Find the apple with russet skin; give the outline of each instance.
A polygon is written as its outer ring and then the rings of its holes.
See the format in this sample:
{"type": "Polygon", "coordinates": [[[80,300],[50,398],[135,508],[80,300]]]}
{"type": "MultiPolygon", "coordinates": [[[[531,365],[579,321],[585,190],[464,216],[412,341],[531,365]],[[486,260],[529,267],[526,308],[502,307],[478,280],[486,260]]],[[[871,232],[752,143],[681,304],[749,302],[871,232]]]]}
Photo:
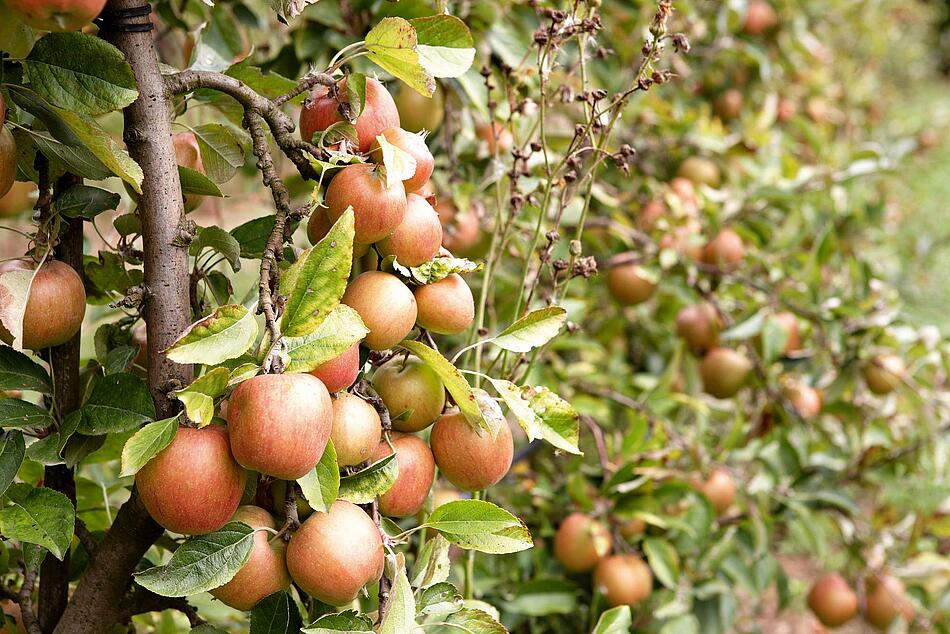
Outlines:
{"type": "MultiPolygon", "coordinates": [[[[418,192],[429,180],[434,170],[434,158],[425,141],[425,135],[418,133],[413,133],[398,127],[385,129],[381,134],[390,144],[404,151],[414,158],[416,163],[416,169],[410,178],[402,180],[406,193],[418,192]]],[[[382,151],[378,139],[374,139],[370,152],[370,158],[379,164],[383,163],[382,151]]]]}
{"type": "Polygon", "coordinates": [[[687,306],[680,310],[676,318],[676,329],[677,335],[684,339],[688,346],[695,350],[707,350],[717,347],[719,343],[719,333],[721,325],[721,318],[717,309],[707,301],[693,305],[687,306]]]}
{"type": "Polygon", "coordinates": [[[328,392],[335,393],[350,387],[356,379],[360,370],[360,364],[359,343],[355,343],[343,353],[336,357],[325,362],[309,373],[322,381],[328,392]]]}
{"type": "Polygon", "coordinates": [[[379,252],[384,256],[393,255],[401,265],[413,267],[432,260],[439,252],[443,239],[443,231],[438,214],[425,198],[414,193],[407,194],[406,210],[402,221],[391,234],[378,243],[379,252]]]}
{"type": "Polygon", "coordinates": [[[864,617],[869,624],[881,631],[886,631],[899,615],[905,623],[910,624],[914,619],[914,608],[907,597],[904,585],[899,579],[887,574],[880,574],[869,577],[866,582],[864,617]]]}
{"type": "MultiPolygon", "coordinates": [[[[392,96],[378,80],[367,77],[365,85],[365,100],[362,113],[357,118],[354,125],[357,134],[360,152],[368,152],[376,137],[385,130],[400,125],[399,114],[392,96]]],[[[335,123],[345,121],[339,106],[349,104],[346,89],[347,78],[343,77],[336,85],[334,91],[325,86],[317,86],[305,101],[300,114],[300,126],[301,136],[304,141],[311,142],[315,133],[324,131],[335,123]]]]}
{"type": "Polygon", "coordinates": [[[858,613],[858,597],[844,578],[837,574],[825,574],[817,580],[811,589],[807,597],[807,604],[816,617],[824,626],[834,628],[842,625],[852,619],[858,613]]]}
{"type": "Polygon", "coordinates": [[[339,466],[354,466],[369,460],[380,441],[382,430],[380,417],[375,408],[357,395],[343,392],[337,395],[332,404],[332,418],[333,424],[331,437],[339,466]]]}
{"type": "Polygon", "coordinates": [[[458,409],[454,409],[441,416],[432,429],[429,442],[439,470],[450,483],[462,490],[472,492],[484,490],[500,481],[509,471],[513,457],[513,437],[507,424],[500,425],[494,440],[486,430],[473,428],[458,409]]]}
{"type": "Polygon", "coordinates": [[[880,395],[884,395],[893,391],[902,384],[906,369],[905,363],[901,357],[891,354],[882,354],[871,359],[862,366],[862,372],[864,380],[871,392],[880,395]]]}
{"type": "Polygon", "coordinates": [[[9,129],[2,125],[2,119],[0,119],[0,197],[5,196],[12,188],[15,182],[16,172],[16,154],[17,150],[15,141],[13,136],[9,129]]]}
{"type": "Polygon", "coordinates": [[[608,604],[612,607],[623,605],[634,606],[648,599],[652,591],[653,581],[652,573],[648,565],[637,555],[612,555],[604,558],[598,563],[593,576],[594,586],[598,592],[604,596],[608,604]]]}
{"type": "Polygon", "coordinates": [[[723,228],[716,236],[705,245],[702,252],[702,261],[706,264],[726,271],[733,270],[741,263],[745,256],[745,247],[742,239],[737,232],[730,228],[723,228]]]}
{"type": "MultiPolygon", "coordinates": [[[[251,610],[259,601],[276,592],[289,588],[291,580],[286,563],[286,543],[281,539],[272,539],[272,532],[265,530],[256,530],[251,553],[248,560],[229,582],[210,591],[211,595],[225,604],[235,609],[245,611],[251,610]]],[[[253,529],[277,529],[278,527],[273,517],[265,510],[256,506],[240,506],[229,521],[245,523],[253,529]]]]}
{"type": "Polygon", "coordinates": [[[603,524],[583,513],[575,512],[566,517],[555,534],[553,550],[555,557],[567,571],[574,573],[586,572],[594,568],[600,560],[610,552],[613,544],[609,529],[603,524]]]}
{"type": "Polygon", "coordinates": [[[696,479],[692,481],[693,487],[708,499],[718,515],[724,514],[736,501],[736,484],[731,474],[725,468],[717,468],[712,471],[707,479],[703,480],[696,479]]]}
{"type": "Polygon", "coordinates": [[[384,549],[379,530],[370,517],[359,507],[345,500],[336,500],[327,513],[315,512],[294,532],[287,549],[287,566],[293,580],[304,592],[325,603],[335,606],[343,606],[353,601],[365,585],[380,579],[384,565],[384,549]]]}
{"type": "Polygon", "coordinates": [[[752,368],[752,363],[741,353],[731,349],[722,347],[709,350],[702,360],[699,369],[704,391],[713,396],[721,399],[733,397],[743,386],[752,368]]]}
{"type": "Polygon", "coordinates": [[[339,171],[330,182],[326,189],[324,199],[326,217],[331,224],[336,222],[345,212],[348,207],[352,206],[354,213],[355,231],[354,242],[367,245],[383,239],[393,232],[402,221],[406,211],[407,202],[405,189],[401,181],[393,182],[390,187],[383,172],[370,164],[351,164],[339,171]]]}
{"type": "Polygon", "coordinates": [[[434,133],[441,125],[444,118],[444,95],[441,86],[437,83],[436,88],[431,97],[427,97],[403,84],[394,98],[402,127],[411,132],[420,132],[424,130],[434,133]]]}
{"type": "MultiPolygon", "coordinates": [[[[63,344],[71,340],[80,330],[85,313],[86,297],[84,286],[79,274],[70,266],[60,261],[52,260],[44,263],[35,274],[30,288],[22,325],[22,344],[25,349],[38,350],[63,344]]],[[[33,272],[38,264],[30,257],[3,262],[0,266],[0,276],[17,271],[33,272]]],[[[12,334],[0,323],[0,338],[7,344],[12,344],[12,334]]],[[[11,301],[5,287],[0,287],[0,303],[11,301]]]]}
{"type": "Polygon", "coordinates": [[[102,11],[106,3],[106,0],[7,0],[6,5],[20,20],[34,29],[55,32],[76,31],[90,24],[102,11]]]}
{"type": "Polygon", "coordinates": [[[710,187],[715,188],[719,186],[721,181],[721,176],[719,168],[712,160],[704,157],[696,156],[691,156],[684,160],[680,166],[677,175],[687,179],[696,185],[706,185],[710,187]]]}
{"type": "Polygon", "coordinates": [[[441,280],[426,285],[418,286],[413,291],[417,304],[417,322],[422,328],[438,334],[447,335],[457,334],[467,330],[474,320],[475,314],[474,298],[471,290],[465,280],[459,274],[451,274],[441,280]]]}
{"type": "Polygon", "coordinates": [[[384,402],[392,418],[392,425],[395,430],[403,432],[418,432],[430,426],[442,413],[445,403],[445,391],[443,383],[434,370],[417,357],[398,355],[378,368],[374,374],[372,381],[373,388],[384,402]],[[401,416],[408,411],[408,416],[401,416]]]}
{"type": "Polygon", "coordinates": [[[234,390],[229,399],[227,418],[232,451],[237,462],[246,468],[284,480],[294,480],[308,474],[320,460],[332,430],[332,403],[327,389],[319,379],[308,373],[259,375],[244,381],[234,390]]]}
{"type": "MultiPolygon", "coordinates": [[[[612,297],[621,305],[630,306],[642,303],[650,299],[654,294],[658,285],[645,276],[639,266],[634,260],[621,263],[612,265],[608,264],[608,269],[606,275],[606,285],[612,297]]],[[[619,258],[624,258],[635,254],[622,254],[619,258]]]]}
{"type": "Polygon", "coordinates": [[[227,523],[238,507],[245,488],[246,472],[234,459],[230,447],[228,430],[218,426],[210,426],[199,429],[180,427],[172,443],[149,461],[135,476],[135,484],[144,505],[156,522],[169,531],[187,535],[205,534],[218,530],[227,523]]]}
{"type": "Polygon", "coordinates": [[[398,473],[397,479],[388,491],[378,497],[379,511],[385,516],[401,518],[416,515],[424,506],[435,477],[435,464],[432,452],[424,440],[415,435],[394,432],[389,436],[392,447],[384,440],[379,442],[373,455],[373,463],[381,460],[395,451],[398,473]]]}
{"type": "Polygon", "coordinates": [[[356,310],[369,332],[362,343],[371,350],[384,350],[390,348],[404,339],[415,326],[417,314],[416,301],[411,290],[397,277],[391,274],[379,271],[368,271],[363,273],[350,283],[340,302],[356,310]]]}

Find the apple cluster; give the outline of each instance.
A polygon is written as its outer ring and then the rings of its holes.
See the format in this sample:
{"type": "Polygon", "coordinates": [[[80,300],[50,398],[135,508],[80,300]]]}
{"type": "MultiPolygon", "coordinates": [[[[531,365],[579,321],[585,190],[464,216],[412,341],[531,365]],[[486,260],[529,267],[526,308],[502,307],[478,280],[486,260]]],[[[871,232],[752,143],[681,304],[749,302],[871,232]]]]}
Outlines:
{"type": "MultiPolygon", "coordinates": [[[[886,631],[899,615],[907,622],[913,621],[914,609],[907,596],[903,583],[897,578],[887,574],[874,574],[866,577],[862,613],[867,623],[878,630],[886,631]]],[[[820,577],[812,587],[807,597],[807,604],[818,620],[827,628],[837,628],[851,621],[859,612],[859,598],[847,581],[839,574],[829,573],[820,577]]]]}

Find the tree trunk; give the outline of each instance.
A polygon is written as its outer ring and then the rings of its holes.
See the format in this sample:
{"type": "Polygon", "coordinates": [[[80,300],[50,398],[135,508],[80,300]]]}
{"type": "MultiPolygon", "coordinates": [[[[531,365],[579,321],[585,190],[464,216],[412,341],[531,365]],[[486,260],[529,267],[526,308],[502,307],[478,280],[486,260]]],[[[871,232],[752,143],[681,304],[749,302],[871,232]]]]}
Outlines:
{"type": "MultiPolygon", "coordinates": [[[[100,35],[121,50],[134,71],[139,91],[139,98],[125,110],[125,140],[130,154],[142,168],[145,174],[138,209],[143,228],[145,283],[147,289],[144,310],[147,325],[149,386],[159,417],[172,416],[179,406],[168,395],[170,390],[188,384],[193,376],[193,367],[174,364],[159,352],[172,344],[189,324],[191,315],[188,297],[188,253],[178,238],[184,217],[182,195],[173,145],[170,112],[151,32],[113,32],[106,27],[100,35]]],[[[55,631],[59,634],[100,634],[108,631],[119,618],[120,601],[130,585],[131,574],[144,554],[164,531],[150,518],[134,488],[130,499],[121,507],[109,532],[91,559],[55,631]]],[[[105,15],[138,7],[140,3],[134,0],[109,0],[105,15]]],[[[148,15],[126,19],[126,23],[147,24],[148,15]]]]}

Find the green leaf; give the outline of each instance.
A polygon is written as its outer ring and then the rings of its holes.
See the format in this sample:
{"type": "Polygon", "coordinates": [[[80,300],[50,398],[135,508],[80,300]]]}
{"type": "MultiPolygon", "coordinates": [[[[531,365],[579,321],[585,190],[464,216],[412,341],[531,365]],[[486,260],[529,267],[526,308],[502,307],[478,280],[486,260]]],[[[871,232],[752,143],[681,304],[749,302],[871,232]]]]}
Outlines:
{"type": "MultiPolygon", "coordinates": [[[[460,609],[462,598],[455,586],[447,582],[438,582],[423,589],[419,594],[416,606],[417,612],[417,617],[429,614],[447,614],[460,609]]],[[[448,542],[436,533],[437,538],[448,547],[448,542]]]]}
{"type": "Polygon", "coordinates": [[[522,353],[545,344],[556,336],[567,319],[567,313],[563,308],[555,306],[533,311],[512,324],[492,339],[492,343],[508,351],[522,353]]]}
{"type": "Polygon", "coordinates": [[[755,313],[745,320],[734,325],[720,334],[721,341],[731,341],[748,339],[757,335],[761,332],[765,319],[765,313],[762,311],[755,313]]]}
{"type": "Polygon", "coordinates": [[[537,416],[540,423],[541,432],[543,439],[558,449],[578,455],[583,455],[578,446],[579,438],[579,416],[570,404],[563,400],[556,394],[544,386],[523,386],[521,390],[522,396],[528,401],[531,408],[537,416]]]}
{"type": "Polygon", "coordinates": [[[416,625],[415,618],[415,598],[407,577],[404,553],[399,553],[395,555],[386,555],[386,574],[392,581],[389,606],[376,631],[380,634],[411,634],[416,625]]]}
{"type": "MultiPolygon", "coordinates": [[[[263,71],[259,68],[252,65],[247,59],[228,68],[225,74],[240,80],[260,94],[268,98],[273,99],[292,90],[298,82],[271,71],[263,71]]],[[[299,103],[304,101],[306,94],[297,97],[290,103],[299,103]]]]}
{"type": "Polygon", "coordinates": [[[447,390],[451,395],[465,418],[473,427],[482,428],[490,433],[494,432],[491,426],[484,418],[469,384],[459,371],[437,351],[417,341],[404,340],[399,345],[416,355],[437,374],[447,390]]]}
{"type": "Polygon", "coordinates": [[[135,192],[141,194],[141,183],[144,176],[141,168],[96,121],[85,115],[57,108],[56,112],[62,119],[77,135],[81,140],[86,149],[93,155],[113,174],[119,177],[131,186],[135,192]]]}
{"type": "Polygon", "coordinates": [[[191,194],[203,196],[223,197],[223,194],[215,182],[202,173],[194,169],[179,165],[178,170],[179,178],[183,194],[191,194]]]}
{"type": "Polygon", "coordinates": [[[517,614],[529,616],[545,616],[553,614],[569,614],[577,610],[577,599],[578,589],[576,585],[561,579],[546,579],[542,578],[532,580],[519,586],[516,590],[514,596],[506,605],[506,609],[517,614]]]}
{"type": "Polygon", "coordinates": [[[489,433],[494,440],[502,426],[506,426],[507,422],[501,407],[495,399],[490,396],[485,390],[478,388],[473,388],[473,393],[485,423],[489,428],[489,433]]]}
{"type": "Polygon", "coordinates": [[[442,634],[462,633],[467,634],[507,634],[506,628],[491,615],[480,609],[465,607],[444,618],[441,622],[444,626],[432,631],[442,634]]]}
{"type": "Polygon", "coordinates": [[[675,589],[677,585],[679,576],[679,557],[673,545],[665,539],[652,537],[644,540],[643,549],[650,567],[657,579],[665,586],[671,589],[675,589]]]}
{"type": "Polygon", "coordinates": [[[411,24],[403,18],[391,17],[382,20],[366,35],[365,44],[370,60],[426,97],[431,97],[435,89],[435,82],[432,76],[421,66],[419,56],[416,50],[417,38],[415,30],[411,24]]]}
{"type": "Polygon", "coordinates": [[[412,178],[416,171],[416,160],[411,154],[389,142],[385,135],[381,134],[376,137],[376,141],[379,145],[385,170],[387,188],[390,188],[403,181],[412,178]]]}
{"type": "Polygon", "coordinates": [[[770,315],[764,322],[761,335],[762,343],[762,353],[763,361],[767,364],[773,362],[783,354],[788,339],[789,333],[783,325],[781,321],[770,315]]]}
{"type": "Polygon", "coordinates": [[[284,339],[285,348],[289,356],[290,360],[285,372],[308,372],[333,359],[338,357],[364,338],[368,331],[357,312],[345,304],[338,304],[314,331],[303,337],[289,337],[284,339]]]}
{"type": "Polygon", "coordinates": [[[374,498],[384,493],[390,489],[398,476],[398,465],[395,454],[391,454],[370,465],[361,471],[341,478],[339,488],[339,497],[355,504],[366,504],[372,502],[374,498]]]}
{"type": "Polygon", "coordinates": [[[331,439],[327,444],[323,454],[313,471],[297,480],[303,496],[315,512],[328,512],[330,507],[339,495],[340,485],[340,476],[336,453],[331,439]]]}
{"type": "Polygon", "coordinates": [[[49,376],[45,369],[34,361],[27,355],[8,346],[0,346],[0,390],[22,390],[39,392],[45,394],[51,394],[52,388],[49,376]]]}
{"type": "Polygon", "coordinates": [[[189,634],[230,634],[226,631],[218,628],[208,623],[205,623],[193,628],[189,630],[189,634]]]}
{"type": "Polygon", "coordinates": [[[533,546],[532,538],[523,522],[507,511],[489,502],[478,500],[460,500],[447,503],[435,509],[423,525],[442,534],[451,542],[463,548],[494,554],[504,554],[522,551],[533,546]]]}
{"type": "Polygon", "coordinates": [[[52,416],[46,409],[29,402],[13,398],[0,398],[0,427],[11,427],[20,428],[24,427],[33,428],[47,427],[54,424],[52,416]]]}
{"type": "Polygon", "coordinates": [[[58,429],[49,435],[29,445],[26,452],[27,456],[32,460],[45,465],[60,464],[64,462],[61,455],[69,439],[75,432],[82,418],[81,409],[69,413],[61,423],[58,429]]]}
{"type": "Polygon", "coordinates": [[[290,595],[284,591],[279,591],[263,599],[254,606],[250,616],[250,634],[299,634],[302,624],[302,620],[296,604],[290,595]]]}
{"type": "Polygon", "coordinates": [[[174,362],[183,364],[196,363],[207,365],[216,365],[244,354],[255,342],[258,336],[259,328],[253,313],[242,305],[226,305],[220,307],[213,313],[188,327],[183,334],[167,351],[168,358],[174,362]]]}
{"type": "Polygon", "coordinates": [[[241,142],[229,126],[217,123],[212,123],[199,126],[193,129],[200,151],[203,166],[208,177],[216,183],[224,183],[231,179],[237,171],[245,162],[245,153],[241,142]]]}
{"type": "Polygon", "coordinates": [[[81,409],[81,420],[77,428],[77,432],[91,436],[129,431],[155,418],[154,405],[147,386],[139,377],[126,373],[103,376],[96,384],[91,394],[81,409]]]}
{"type": "Polygon", "coordinates": [[[77,32],[58,33],[49,33],[36,42],[23,64],[31,85],[36,92],[55,106],[79,113],[94,115],[118,110],[132,103],[139,96],[133,71],[118,49],[98,37],[77,32]]]}
{"type": "Polygon", "coordinates": [[[177,549],[167,564],[150,568],[134,575],[136,581],[145,588],[162,596],[173,597],[187,596],[217,588],[231,580],[249,558],[254,542],[254,530],[241,522],[230,522],[217,532],[190,538],[177,549]]]}
{"type": "Polygon", "coordinates": [[[26,56],[34,45],[35,35],[33,30],[24,23],[9,10],[5,3],[0,3],[0,42],[3,42],[3,49],[14,58],[21,58],[26,56]]]}
{"type": "Polygon", "coordinates": [[[174,392],[175,396],[185,407],[185,412],[188,418],[200,427],[204,427],[211,423],[214,413],[214,398],[223,394],[229,385],[230,373],[226,367],[216,367],[196,379],[187,387],[174,392]]]}
{"type": "Polygon", "coordinates": [[[209,249],[225,257],[235,272],[241,269],[240,252],[240,244],[231,234],[218,226],[213,225],[208,227],[199,227],[197,235],[189,247],[189,254],[196,257],[205,249],[209,249]]]}
{"type": "Polygon", "coordinates": [[[5,495],[13,504],[0,510],[0,532],[4,537],[42,546],[50,551],[57,559],[62,560],[69,547],[74,532],[75,510],[72,503],[64,494],[49,488],[38,488],[20,483],[11,485],[5,495]]]}
{"type": "Polygon", "coordinates": [[[313,247],[303,252],[295,264],[282,275],[279,293],[288,297],[280,324],[281,332],[288,337],[303,337],[313,332],[338,304],[346,288],[353,260],[354,216],[352,209],[348,209],[337,221],[324,238],[313,247]]]}
{"type": "Polygon", "coordinates": [[[426,541],[414,565],[414,572],[411,585],[418,588],[425,588],[434,584],[438,584],[447,580],[451,571],[451,562],[449,556],[449,543],[440,533],[436,533],[426,541]]]}
{"type": "Polygon", "coordinates": [[[427,262],[415,267],[404,267],[394,260],[393,267],[396,272],[417,282],[424,285],[439,281],[453,274],[463,274],[477,272],[483,269],[483,263],[476,263],[466,259],[440,255],[427,262]]]}
{"type": "Polygon", "coordinates": [[[23,461],[25,454],[25,443],[22,432],[15,431],[0,431],[0,494],[4,493],[13,481],[23,461]]]}
{"type": "Polygon", "coordinates": [[[632,624],[632,617],[630,607],[626,605],[622,605],[609,609],[601,614],[591,634],[629,634],[632,624]]]}
{"type": "Polygon", "coordinates": [[[14,135],[18,149],[22,151],[31,148],[40,153],[49,158],[53,166],[59,165],[62,171],[69,171],[84,178],[94,180],[102,180],[112,176],[112,172],[90,151],[81,142],[77,145],[69,145],[54,138],[49,133],[33,130],[26,130],[19,128],[14,131],[14,135]]]}
{"type": "Polygon", "coordinates": [[[489,378],[490,383],[506,404],[526,434],[529,442],[543,437],[543,431],[541,427],[540,419],[531,407],[529,401],[524,398],[519,387],[510,381],[499,379],[489,378]]]}
{"type": "Polygon", "coordinates": [[[465,73],[472,65],[475,54],[474,41],[465,23],[457,17],[448,15],[436,15],[409,20],[416,32],[418,44],[416,48],[421,66],[433,77],[458,77],[465,73]]]}
{"type": "Polygon", "coordinates": [[[148,462],[161,451],[171,444],[177,434],[179,415],[145,425],[126,441],[121,454],[121,477],[134,475],[148,462]]]}
{"type": "Polygon", "coordinates": [[[68,218],[82,218],[89,221],[104,211],[116,209],[122,198],[117,194],[100,188],[79,184],[75,184],[70,187],[55,200],[54,207],[59,214],[68,218]]]}
{"type": "Polygon", "coordinates": [[[84,264],[84,273],[101,293],[115,292],[124,293],[127,289],[140,283],[144,280],[143,271],[136,269],[128,269],[125,262],[117,254],[110,251],[100,251],[97,259],[87,255],[84,264]]]}
{"type": "Polygon", "coordinates": [[[323,615],[303,630],[303,634],[356,634],[364,632],[372,632],[372,623],[369,618],[351,609],[340,613],[323,615]]]}

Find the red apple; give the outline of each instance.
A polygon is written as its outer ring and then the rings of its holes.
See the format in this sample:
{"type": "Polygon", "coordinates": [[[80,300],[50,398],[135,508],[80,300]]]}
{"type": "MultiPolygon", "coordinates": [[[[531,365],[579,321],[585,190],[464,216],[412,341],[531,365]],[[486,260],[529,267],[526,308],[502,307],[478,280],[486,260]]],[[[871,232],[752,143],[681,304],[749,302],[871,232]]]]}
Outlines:
{"type": "Polygon", "coordinates": [[[398,278],[391,274],[378,271],[368,271],[363,273],[350,283],[341,301],[358,312],[364,324],[369,331],[363,343],[372,350],[384,350],[392,347],[406,337],[415,325],[417,314],[416,300],[407,286],[398,278]]]}
{"type": "Polygon", "coordinates": [[[0,118],[0,197],[5,196],[11,189],[15,183],[16,171],[16,146],[14,138],[10,130],[2,125],[2,118],[0,118]]]}
{"type": "Polygon", "coordinates": [[[397,181],[388,187],[385,175],[371,164],[353,164],[344,168],[333,177],[326,189],[324,201],[327,217],[331,223],[336,222],[344,213],[348,207],[352,206],[355,217],[355,233],[354,242],[361,244],[370,244],[385,238],[397,228],[402,221],[406,211],[407,204],[406,193],[402,183],[397,181]]]}
{"type": "Polygon", "coordinates": [[[723,270],[733,270],[741,263],[745,256],[745,248],[742,238],[733,230],[729,228],[724,228],[711,240],[704,247],[702,253],[702,261],[708,265],[717,267],[723,270]]]}
{"type": "Polygon", "coordinates": [[[431,425],[441,415],[445,402],[445,388],[435,371],[417,357],[398,355],[388,361],[376,370],[372,380],[372,385],[385,404],[392,418],[393,429],[404,432],[417,432],[431,425]]]}
{"type": "Polygon", "coordinates": [[[817,580],[810,590],[807,599],[808,606],[822,624],[831,628],[837,627],[849,621],[858,613],[858,600],[857,596],[848,583],[838,574],[825,574],[817,580]]]}
{"type": "Polygon", "coordinates": [[[643,274],[638,264],[632,261],[628,261],[620,264],[609,265],[606,275],[606,284],[609,292],[618,303],[626,306],[635,305],[646,301],[652,297],[656,290],[657,285],[643,274]]]}
{"type": "MultiPolygon", "coordinates": [[[[54,260],[45,262],[34,277],[23,318],[22,344],[25,349],[38,350],[66,343],[80,330],[84,318],[86,296],[82,280],[75,270],[67,264],[54,260]]],[[[37,263],[28,257],[0,263],[0,276],[15,271],[34,271],[37,263]]],[[[0,323],[0,338],[8,344],[12,343],[12,336],[4,325],[0,323]]],[[[0,302],[10,302],[6,289],[0,286],[0,302]]]]}
{"type": "MultiPolygon", "coordinates": [[[[410,132],[398,127],[385,129],[381,134],[389,143],[406,152],[416,160],[416,169],[411,177],[403,181],[404,187],[407,193],[416,192],[426,184],[431,176],[434,168],[434,159],[426,143],[423,135],[410,132]]],[[[370,152],[371,159],[380,164],[384,163],[378,139],[374,139],[370,152]]]]}
{"type": "Polygon", "coordinates": [[[6,5],[20,20],[35,29],[39,30],[59,32],[77,30],[87,25],[102,12],[105,5],[105,0],[7,0],[6,5]]]}
{"type": "Polygon", "coordinates": [[[339,356],[322,364],[309,373],[321,380],[328,391],[332,393],[338,392],[351,386],[358,376],[360,369],[359,343],[356,343],[339,356]]]}
{"type": "Polygon", "coordinates": [[[887,630],[899,615],[909,625],[914,619],[914,607],[907,598],[904,585],[898,578],[885,574],[871,576],[867,579],[866,586],[864,617],[870,625],[882,631],[887,630]]]}
{"type": "Polygon", "coordinates": [[[406,210],[402,221],[391,235],[379,242],[378,247],[383,256],[393,255],[400,264],[412,267],[430,261],[438,254],[442,244],[443,232],[438,214],[425,198],[411,192],[407,197],[406,210]]]}
{"type": "Polygon", "coordinates": [[[426,442],[414,435],[395,432],[389,437],[393,447],[384,441],[379,442],[373,456],[374,463],[395,452],[398,469],[398,476],[391,488],[378,498],[379,510],[383,515],[391,517],[408,517],[418,514],[425,503],[434,480],[435,472],[435,465],[432,452],[426,442]]]}
{"type": "Polygon", "coordinates": [[[649,598],[652,591],[653,578],[649,566],[637,555],[614,555],[602,559],[597,565],[593,578],[595,589],[604,596],[608,604],[612,607],[623,605],[634,606],[649,598]]]}
{"type": "MultiPolygon", "coordinates": [[[[377,135],[389,128],[398,127],[400,123],[398,111],[392,97],[383,85],[376,79],[366,78],[365,102],[362,112],[356,120],[355,126],[359,142],[359,151],[368,152],[377,135]]],[[[311,141],[315,133],[324,131],[333,124],[345,120],[340,111],[341,106],[348,109],[348,99],[346,89],[347,78],[343,78],[337,84],[334,95],[326,86],[317,86],[305,102],[300,114],[300,123],[301,137],[306,141],[311,141]]]]}
{"type": "Polygon", "coordinates": [[[555,534],[554,545],[554,555],[564,568],[573,573],[586,572],[594,568],[600,560],[608,554],[612,547],[612,539],[609,530],[603,524],[584,514],[575,512],[569,515],[562,523],[555,534]]]}
{"type": "Polygon", "coordinates": [[[733,397],[743,386],[752,368],[752,363],[742,354],[729,348],[713,348],[707,352],[700,364],[700,373],[703,383],[703,388],[708,394],[721,399],[733,397]]]}
{"type": "Polygon", "coordinates": [[[507,474],[513,460],[513,441],[510,429],[506,424],[501,425],[494,440],[487,431],[474,429],[456,408],[444,414],[433,426],[430,438],[431,447],[440,471],[454,486],[467,491],[481,491],[497,483],[507,474]]]}
{"type": "Polygon", "coordinates": [[[689,347],[695,350],[707,350],[718,346],[721,318],[716,308],[708,302],[687,306],[680,310],[676,318],[676,333],[683,338],[689,347]]]}
{"type": "Polygon", "coordinates": [[[459,274],[451,274],[445,278],[433,283],[416,287],[414,293],[417,305],[417,323],[422,327],[432,332],[445,335],[457,334],[467,330],[474,320],[475,314],[474,297],[468,285],[459,274]]]}
{"type": "Polygon", "coordinates": [[[354,466],[369,460],[379,444],[382,431],[380,418],[375,408],[358,396],[344,392],[339,394],[333,401],[332,409],[333,427],[331,437],[339,466],[354,466]]]}
{"type": "Polygon", "coordinates": [[[728,471],[722,468],[715,468],[705,481],[697,480],[692,481],[693,486],[708,499],[717,513],[721,515],[733,505],[736,499],[736,487],[734,479],[728,471]]]}

